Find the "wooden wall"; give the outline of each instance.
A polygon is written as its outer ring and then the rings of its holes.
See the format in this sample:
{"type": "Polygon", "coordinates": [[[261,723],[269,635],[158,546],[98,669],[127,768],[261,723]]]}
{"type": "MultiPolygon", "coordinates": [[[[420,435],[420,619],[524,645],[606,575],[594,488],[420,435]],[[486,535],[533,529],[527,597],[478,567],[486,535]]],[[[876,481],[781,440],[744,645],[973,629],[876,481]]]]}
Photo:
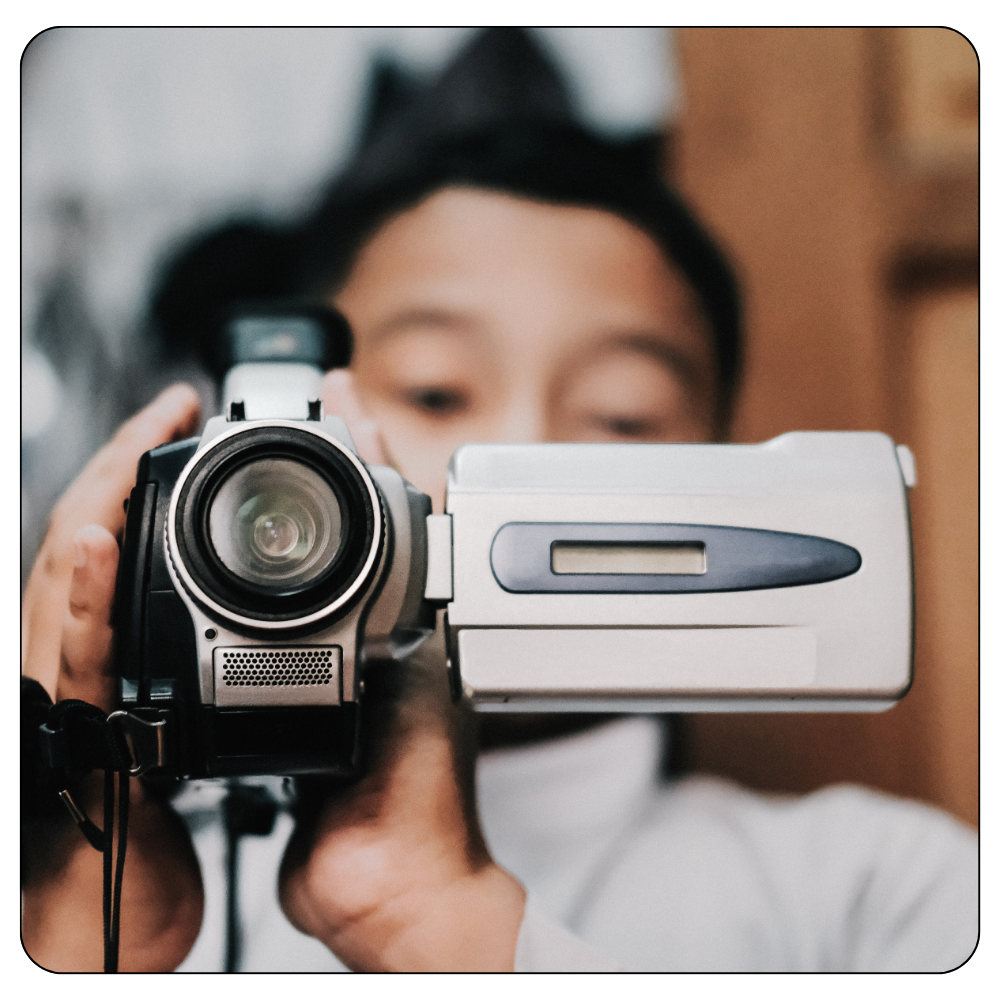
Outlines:
{"type": "Polygon", "coordinates": [[[696,769],[725,774],[761,789],[803,791],[836,781],[857,781],[936,803],[973,824],[978,817],[978,395],[978,62],[970,43],[949,29],[835,29],[682,29],[677,33],[685,101],[674,139],[672,178],[732,253],[743,279],[747,300],[747,372],[734,431],[735,440],[758,441],[791,429],[879,429],[910,445],[917,457],[919,485],[911,495],[917,575],[917,649],[915,686],[900,705],[881,715],[698,716],[691,719],[689,757],[696,769]]]}

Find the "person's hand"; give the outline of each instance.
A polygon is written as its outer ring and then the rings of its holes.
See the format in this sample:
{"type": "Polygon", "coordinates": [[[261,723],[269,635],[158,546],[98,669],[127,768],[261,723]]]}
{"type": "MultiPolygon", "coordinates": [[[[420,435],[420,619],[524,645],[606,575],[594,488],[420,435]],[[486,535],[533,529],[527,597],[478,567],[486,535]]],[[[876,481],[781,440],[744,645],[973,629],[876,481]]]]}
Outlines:
{"type": "MultiPolygon", "coordinates": [[[[110,620],[118,558],[117,538],[124,526],[123,502],[134,484],[138,460],[146,450],[193,433],[199,418],[198,398],[191,386],[179,385],[169,389],[127,423],[90,462],[57,505],[25,591],[22,612],[23,653],[22,672],[42,683],[54,701],[75,697],[111,712],[114,699],[110,620]]],[[[129,846],[123,881],[120,960],[121,970],[167,971],[176,967],[191,948],[200,926],[203,902],[200,875],[187,833],[174,813],[146,793],[142,784],[133,778],[130,790],[129,846]]],[[[102,858],[70,824],[62,824],[29,852],[29,871],[24,893],[22,940],[29,955],[46,969],[83,971],[102,969],[102,858]]],[[[93,773],[74,790],[79,805],[100,825],[101,776],[93,773]]]]}
{"type": "MultiPolygon", "coordinates": [[[[370,664],[366,673],[364,716],[367,773],[356,785],[334,794],[315,787],[311,803],[308,781],[301,784],[307,801],[281,867],[280,898],[285,913],[297,928],[323,941],[346,965],[357,970],[511,970],[526,897],[521,885],[490,858],[478,826],[474,798],[475,737],[470,713],[451,702],[445,671],[443,644],[432,641],[404,664],[370,664]]],[[[386,464],[386,454],[374,424],[365,418],[348,373],[339,370],[326,376],[323,393],[326,412],[345,418],[363,460],[372,464],[386,464]]]]}
{"type": "MultiPolygon", "coordinates": [[[[138,460],[146,450],[193,433],[199,420],[199,401],[194,389],[181,383],[164,391],[148,406],[124,424],[112,439],[91,460],[61,498],[50,517],[49,526],[27,584],[22,605],[22,672],[40,682],[54,700],[75,696],[110,709],[111,678],[98,679],[93,671],[85,671],[82,689],[74,678],[73,637],[92,635],[87,622],[92,616],[87,594],[92,575],[106,576],[109,561],[117,564],[117,552],[112,552],[114,539],[122,533],[125,521],[123,503],[134,485],[138,460]],[[67,615],[70,586],[75,576],[79,581],[78,591],[85,603],[74,606],[78,613],[67,615]],[[71,661],[61,673],[61,659],[65,657],[64,630],[71,643],[71,661]],[[88,526],[77,545],[76,532],[88,526]]],[[[99,640],[110,644],[110,629],[99,640]]]]}

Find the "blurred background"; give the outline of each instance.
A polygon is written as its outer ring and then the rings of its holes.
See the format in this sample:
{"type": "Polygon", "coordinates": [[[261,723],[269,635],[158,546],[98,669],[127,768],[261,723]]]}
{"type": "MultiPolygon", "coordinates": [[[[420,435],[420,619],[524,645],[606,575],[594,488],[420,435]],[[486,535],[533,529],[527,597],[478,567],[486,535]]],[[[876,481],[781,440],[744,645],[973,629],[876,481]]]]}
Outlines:
{"type": "MultiPolygon", "coordinates": [[[[565,77],[586,124],[622,139],[656,132],[662,145],[664,170],[729,250],[742,278],[747,300],[747,366],[734,437],[755,442],[791,429],[879,429],[908,444],[917,456],[919,486],[911,495],[917,582],[917,680],[902,704],[879,716],[690,716],[684,722],[685,765],[773,791],[801,791],[848,779],[939,804],[973,825],[978,821],[978,59],[964,36],[943,28],[723,29],[532,29],[532,37],[565,77]]],[[[55,498],[118,423],[178,376],[196,383],[210,412],[215,389],[194,363],[162,362],[149,342],[144,308],[155,268],[194,230],[244,214],[280,222],[306,210],[355,147],[365,124],[373,64],[393,61],[414,79],[430,78],[469,41],[476,29],[87,29],[49,29],[27,46],[22,63],[22,587],[55,498]]]]}

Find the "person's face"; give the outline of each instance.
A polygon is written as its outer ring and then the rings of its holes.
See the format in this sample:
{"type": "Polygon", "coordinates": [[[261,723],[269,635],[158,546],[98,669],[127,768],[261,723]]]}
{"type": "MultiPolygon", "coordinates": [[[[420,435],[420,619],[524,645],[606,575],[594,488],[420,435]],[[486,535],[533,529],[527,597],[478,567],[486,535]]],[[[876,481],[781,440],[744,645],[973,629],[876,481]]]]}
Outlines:
{"type": "Polygon", "coordinates": [[[449,188],[389,220],[365,246],[335,300],[355,334],[354,376],[362,401],[379,426],[392,461],[406,478],[433,497],[435,510],[442,511],[447,464],[452,452],[464,442],[621,441],[709,441],[716,401],[713,356],[708,330],[689,287],[646,234],[614,214],[593,209],[552,205],[475,189],[449,188]]]}

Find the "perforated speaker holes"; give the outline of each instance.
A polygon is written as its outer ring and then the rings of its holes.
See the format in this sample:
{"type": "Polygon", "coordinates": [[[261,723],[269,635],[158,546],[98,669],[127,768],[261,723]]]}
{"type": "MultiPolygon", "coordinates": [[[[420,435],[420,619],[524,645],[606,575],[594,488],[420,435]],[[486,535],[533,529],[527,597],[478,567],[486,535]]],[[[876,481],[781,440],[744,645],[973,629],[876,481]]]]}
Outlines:
{"type": "Polygon", "coordinates": [[[228,687],[282,687],[328,685],[333,681],[335,664],[334,648],[292,648],[279,650],[257,650],[245,649],[223,652],[223,684],[228,687]]]}

